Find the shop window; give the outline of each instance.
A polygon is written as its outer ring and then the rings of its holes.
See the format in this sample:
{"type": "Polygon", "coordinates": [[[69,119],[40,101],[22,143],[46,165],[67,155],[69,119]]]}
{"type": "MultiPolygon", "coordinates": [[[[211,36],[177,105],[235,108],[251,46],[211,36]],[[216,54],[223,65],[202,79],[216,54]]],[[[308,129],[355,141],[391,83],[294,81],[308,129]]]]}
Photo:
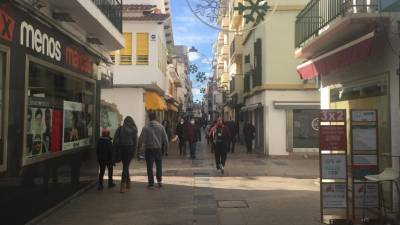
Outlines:
{"type": "Polygon", "coordinates": [[[95,103],[94,98],[95,91],[93,83],[84,81],[59,71],[31,62],[29,68],[29,80],[28,103],[26,122],[26,127],[25,155],[27,159],[51,156],[56,156],[65,151],[82,148],[93,144],[93,120],[95,103]]]}
{"type": "Polygon", "coordinates": [[[6,163],[6,156],[5,152],[6,150],[4,147],[4,140],[5,138],[3,133],[3,129],[4,123],[3,125],[4,107],[4,92],[6,72],[6,54],[2,52],[0,52],[0,171],[5,169],[6,163]]]}
{"type": "Polygon", "coordinates": [[[136,36],[137,36],[136,55],[136,64],[139,65],[148,65],[149,61],[149,34],[147,33],[137,33],[136,36]]]}
{"type": "Polygon", "coordinates": [[[124,48],[120,50],[120,64],[123,65],[131,65],[132,63],[132,33],[128,33],[124,32],[123,34],[125,41],[125,46],[124,48]]]}
{"type": "Polygon", "coordinates": [[[318,130],[319,122],[319,110],[310,109],[304,110],[298,110],[294,109],[293,112],[293,148],[319,148],[319,128],[318,130]]]}

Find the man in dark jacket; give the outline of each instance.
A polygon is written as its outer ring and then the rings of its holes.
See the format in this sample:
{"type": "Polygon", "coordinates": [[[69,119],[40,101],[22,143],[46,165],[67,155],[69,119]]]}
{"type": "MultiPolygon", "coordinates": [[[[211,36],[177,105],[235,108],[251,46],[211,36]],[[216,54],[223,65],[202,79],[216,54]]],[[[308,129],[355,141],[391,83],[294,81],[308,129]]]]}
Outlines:
{"type": "MultiPolygon", "coordinates": [[[[139,146],[145,148],[145,158],[147,167],[148,183],[147,187],[150,188],[154,186],[153,165],[155,161],[156,167],[156,176],[159,187],[162,187],[162,147],[168,148],[168,138],[164,128],[156,119],[156,113],[153,111],[149,111],[149,118],[150,122],[143,128],[141,134],[139,138],[139,146]]],[[[165,149],[165,152],[168,152],[168,149],[165,149]]]]}
{"type": "Polygon", "coordinates": [[[228,145],[227,149],[229,153],[230,150],[233,154],[234,152],[235,147],[237,132],[237,125],[235,121],[229,121],[224,124],[229,128],[229,129],[231,137],[228,141],[228,145]]]}
{"type": "Polygon", "coordinates": [[[196,157],[196,143],[199,141],[201,141],[201,135],[200,130],[196,123],[195,124],[195,120],[193,118],[189,121],[191,122],[186,126],[185,133],[187,137],[188,143],[189,141],[190,151],[190,157],[193,159],[197,158],[196,157]]]}
{"type": "Polygon", "coordinates": [[[120,192],[123,193],[130,188],[130,178],[129,171],[130,163],[132,159],[137,148],[137,137],[138,131],[135,123],[132,117],[128,116],[124,119],[123,126],[118,128],[115,134],[114,139],[114,147],[118,148],[121,160],[123,165],[123,169],[121,177],[121,183],[120,192]]]}
{"type": "Polygon", "coordinates": [[[227,150],[228,152],[227,145],[228,141],[231,137],[230,136],[230,132],[228,127],[224,125],[222,118],[218,118],[216,126],[213,127],[211,133],[212,131],[213,140],[215,155],[216,166],[218,170],[221,170],[221,173],[224,173],[224,169],[227,157],[227,150]]]}
{"type": "Polygon", "coordinates": [[[186,123],[185,125],[185,121],[182,117],[176,127],[175,133],[178,137],[179,141],[179,152],[182,157],[182,155],[185,156],[186,154],[186,148],[185,143],[186,145],[185,129],[186,123]]]}
{"type": "Polygon", "coordinates": [[[251,124],[250,120],[243,128],[244,138],[245,136],[245,141],[247,149],[247,153],[253,152],[252,151],[252,142],[255,136],[255,127],[251,124]]]}
{"type": "Polygon", "coordinates": [[[110,132],[106,129],[102,129],[102,135],[99,139],[97,143],[97,147],[96,149],[100,170],[99,175],[98,186],[98,190],[102,190],[103,188],[103,179],[105,171],[106,166],[108,170],[108,187],[111,188],[115,186],[113,182],[113,167],[114,163],[112,159],[113,157],[113,148],[110,136],[110,132]]]}

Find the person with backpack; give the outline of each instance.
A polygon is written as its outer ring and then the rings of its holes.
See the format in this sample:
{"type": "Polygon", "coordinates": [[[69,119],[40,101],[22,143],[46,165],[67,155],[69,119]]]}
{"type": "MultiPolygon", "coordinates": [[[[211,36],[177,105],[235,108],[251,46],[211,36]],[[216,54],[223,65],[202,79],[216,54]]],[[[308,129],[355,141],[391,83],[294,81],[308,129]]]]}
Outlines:
{"type": "Polygon", "coordinates": [[[132,117],[127,116],[124,121],[122,126],[119,127],[116,132],[114,138],[114,145],[116,149],[117,153],[117,157],[116,162],[121,161],[123,165],[123,169],[121,177],[120,193],[125,193],[126,189],[130,189],[130,181],[129,169],[131,161],[134,155],[137,148],[138,138],[137,139],[138,130],[136,125],[132,117]]]}
{"type": "Polygon", "coordinates": [[[98,181],[98,189],[99,191],[103,189],[103,179],[105,171],[106,166],[108,170],[108,188],[112,188],[116,186],[115,185],[113,181],[113,169],[114,163],[112,157],[113,159],[113,147],[111,139],[109,130],[103,128],[101,136],[98,141],[97,144],[96,149],[99,166],[100,169],[98,181]]]}
{"type": "Polygon", "coordinates": [[[228,142],[230,138],[230,132],[228,127],[224,125],[222,118],[218,118],[217,122],[212,131],[213,142],[215,154],[216,168],[221,171],[222,175],[224,173],[224,169],[227,157],[228,146],[228,142]]]}

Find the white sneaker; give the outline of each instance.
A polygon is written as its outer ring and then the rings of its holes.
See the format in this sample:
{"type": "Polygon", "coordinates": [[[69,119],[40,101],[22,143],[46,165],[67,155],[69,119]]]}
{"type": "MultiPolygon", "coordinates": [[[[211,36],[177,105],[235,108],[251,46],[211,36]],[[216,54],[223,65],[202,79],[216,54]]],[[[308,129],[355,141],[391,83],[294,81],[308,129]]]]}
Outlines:
{"type": "Polygon", "coordinates": [[[224,174],[224,167],[221,163],[220,167],[221,173],[224,174]]]}

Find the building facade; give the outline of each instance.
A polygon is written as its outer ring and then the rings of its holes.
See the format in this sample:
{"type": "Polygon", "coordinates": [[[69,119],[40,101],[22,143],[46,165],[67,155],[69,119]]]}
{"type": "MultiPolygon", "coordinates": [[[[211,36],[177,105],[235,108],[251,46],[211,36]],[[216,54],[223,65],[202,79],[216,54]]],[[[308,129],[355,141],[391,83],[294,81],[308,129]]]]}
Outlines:
{"type": "Polygon", "coordinates": [[[111,72],[109,66],[109,52],[123,47],[121,5],[118,0],[101,6],[97,1],[37,1],[21,0],[19,1],[1,1],[0,8],[2,33],[0,37],[1,117],[0,184],[0,191],[2,217],[1,222],[5,224],[24,224],[60,202],[96,179],[97,169],[94,147],[99,133],[99,111],[101,86],[112,82],[111,72]],[[16,210],[25,212],[15,217],[16,210]]]}
{"type": "MultiPolygon", "coordinates": [[[[380,6],[378,1],[361,1],[357,3],[353,1],[331,2],[324,6],[320,5],[307,8],[300,12],[295,23],[296,34],[295,39],[296,48],[295,55],[304,61],[297,66],[300,77],[305,80],[312,79],[316,77],[320,78],[321,104],[321,109],[343,109],[347,111],[348,134],[354,132],[351,128],[352,120],[350,115],[353,110],[370,110],[377,112],[378,129],[377,136],[377,149],[370,151],[366,154],[375,154],[375,160],[370,166],[375,169],[369,172],[376,173],[387,168],[399,169],[399,159],[391,156],[400,155],[400,141],[398,137],[400,130],[399,85],[399,62],[398,51],[400,44],[398,36],[399,28],[397,24],[389,22],[399,15],[397,8],[389,9],[390,13],[386,12],[385,3],[391,1],[382,1],[380,6]],[[320,12],[324,20],[319,22],[305,20],[313,12],[320,12]],[[322,14],[329,6],[331,13],[322,14]]],[[[397,207],[398,197],[394,188],[388,185],[384,187],[384,196],[387,208],[397,207]]],[[[352,141],[349,136],[348,147],[349,156],[356,153],[355,145],[351,145],[352,141]]],[[[320,3],[324,1],[312,1],[320,3]]]]}

